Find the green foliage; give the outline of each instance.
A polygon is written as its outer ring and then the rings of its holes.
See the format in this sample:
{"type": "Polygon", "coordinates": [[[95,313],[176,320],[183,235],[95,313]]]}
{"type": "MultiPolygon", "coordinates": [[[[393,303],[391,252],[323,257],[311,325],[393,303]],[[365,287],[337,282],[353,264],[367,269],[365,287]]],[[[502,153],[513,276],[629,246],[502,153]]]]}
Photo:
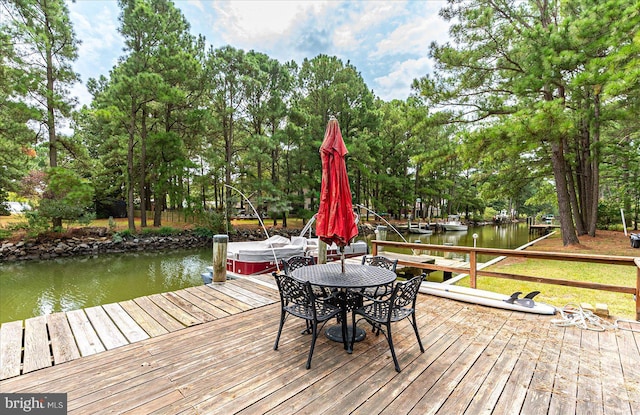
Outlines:
{"type": "Polygon", "coordinates": [[[118,243],[122,242],[127,239],[133,237],[133,232],[129,229],[125,229],[125,230],[114,233],[112,239],[114,242],[118,243]]]}
{"type": "Polygon", "coordinates": [[[12,232],[9,230],[4,229],[0,229],[0,240],[7,239],[11,237],[12,236],[12,232]]]}
{"type": "Polygon", "coordinates": [[[195,219],[198,224],[196,228],[200,232],[205,234],[201,236],[213,236],[211,235],[226,233],[226,222],[225,217],[223,213],[211,210],[205,211],[200,211],[195,214],[195,219]],[[211,234],[209,235],[207,233],[211,234]]]}
{"type": "Polygon", "coordinates": [[[38,209],[41,216],[49,218],[60,218],[66,220],[70,223],[77,221],[83,221],[88,224],[93,216],[90,215],[88,210],[93,202],[93,188],[87,181],[82,179],[78,174],[68,169],[58,167],[50,169],[47,178],[47,189],[42,200],[40,202],[38,209]]]}
{"type": "Polygon", "coordinates": [[[41,214],[38,210],[32,210],[30,211],[26,211],[24,214],[27,219],[28,223],[28,227],[27,232],[30,237],[34,237],[50,230],[50,218],[41,214]]]}
{"type": "Polygon", "coordinates": [[[108,221],[108,226],[110,231],[113,232],[116,228],[117,224],[113,217],[111,216],[109,216],[108,221]]]}
{"type": "MultiPolygon", "coordinates": [[[[637,1],[607,0],[600,2],[567,1],[548,8],[546,2],[447,2],[440,15],[453,22],[451,43],[430,49],[436,62],[435,73],[414,82],[415,95],[404,101],[384,102],[376,98],[352,63],[324,54],[303,61],[282,63],[262,53],[228,47],[205,49],[205,40],[191,36],[189,25],[176,5],[165,0],[121,1],[120,31],[126,48],[111,72],[86,83],[93,97],[92,104],[73,115],[74,137],[57,135],[43,105],[52,96],[54,113],[67,115],[70,102],[62,91],[74,78],[68,63],[75,59],[76,43],[64,0],[43,3],[31,0],[6,3],[11,10],[20,10],[26,18],[0,29],[0,167],[0,207],[7,191],[29,190],[29,199],[38,198],[39,179],[53,155],[60,153],[60,165],[81,173],[93,183],[97,211],[107,218],[113,202],[127,200],[131,230],[135,230],[133,216],[134,203],[190,212],[237,207],[241,197],[223,185],[232,185],[248,196],[260,212],[268,211],[274,219],[293,213],[307,219],[317,210],[321,176],[319,150],[329,114],[337,115],[348,151],[347,164],[354,201],[379,212],[413,213],[418,197],[426,207],[441,208],[442,215],[466,212],[477,217],[487,205],[529,213],[559,211],[551,160],[555,146],[566,152],[567,179],[576,185],[579,207],[588,206],[592,194],[623,207],[631,222],[640,208],[640,163],[638,69],[637,1]],[[27,53],[46,50],[45,39],[61,42],[54,70],[54,91],[47,91],[44,82],[46,64],[23,60],[27,53]],[[35,19],[38,10],[56,17],[50,34],[35,19]],[[31,120],[45,121],[49,138],[28,128],[31,120]]],[[[74,193],[76,185],[57,190],[49,189],[41,205],[40,216],[85,220],[89,201],[74,193]]],[[[223,213],[194,213],[199,232],[214,234],[228,231],[223,213]]],[[[161,226],[159,214],[153,226],[161,226]]]]}
{"type": "Polygon", "coordinates": [[[208,228],[201,226],[197,226],[192,230],[193,234],[199,237],[212,237],[217,234],[219,234],[219,232],[215,232],[212,230],[208,228]]]}
{"type": "Polygon", "coordinates": [[[620,211],[620,206],[616,200],[601,200],[598,205],[598,227],[601,229],[609,229],[613,230],[615,226],[619,226],[622,230],[622,221],[620,211]]]}
{"type": "Polygon", "coordinates": [[[84,226],[89,226],[96,218],[96,217],[95,213],[91,212],[84,212],[77,220],[78,223],[84,226]]]}

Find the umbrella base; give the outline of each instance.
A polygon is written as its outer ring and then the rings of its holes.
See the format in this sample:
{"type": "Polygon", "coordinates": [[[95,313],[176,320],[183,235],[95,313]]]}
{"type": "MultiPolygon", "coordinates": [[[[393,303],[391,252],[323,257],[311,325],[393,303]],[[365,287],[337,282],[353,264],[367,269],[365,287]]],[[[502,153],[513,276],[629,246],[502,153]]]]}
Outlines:
{"type": "MultiPolygon", "coordinates": [[[[343,343],[342,329],[342,325],[337,325],[329,327],[325,330],[325,336],[329,339],[333,341],[343,343]]],[[[365,330],[356,327],[356,336],[355,341],[359,342],[365,339],[366,335],[365,330]]],[[[352,336],[353,330],[352,326],[347,326],[347,331],[348,341],[350,341],[352,336]]]]}

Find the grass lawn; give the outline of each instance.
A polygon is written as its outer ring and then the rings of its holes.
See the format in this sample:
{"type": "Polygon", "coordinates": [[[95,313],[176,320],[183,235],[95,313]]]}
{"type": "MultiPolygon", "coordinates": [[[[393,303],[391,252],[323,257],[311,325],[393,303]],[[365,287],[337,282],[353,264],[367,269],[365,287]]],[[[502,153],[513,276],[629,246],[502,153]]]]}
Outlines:
{"type": "MultiPolygon", "coordinates": [[[[519,290],[525,293],[536,290],[542,292],[536,297],[537,301],[560,307],[570,304],[588,303],[592,305],[599,303],[607,304],[611,315],[616,317],[635,319],[635,303],[632,295],[603,291],[529,282],[479,276],[476,288],[508,294],[519,290]]],[[[560,261],[549,261],[517,258],[508,258],[484,270],[532,276],[538,276],[559,279],[588,281],[606,284],[635,287],[637,275],[637,268],[633,266],[626,266],[560,261]]],[[[556,234],[532,246],[529,250],[540,251],[640,257],[640,249],[631,249],[629,238],[622,232],[598,231],[595,238],[581,237],[581,245],[576,247],[564,247],[560,236],[556,234]]],[[[460,282],[468,287],[468,278],[460,282]]]]}

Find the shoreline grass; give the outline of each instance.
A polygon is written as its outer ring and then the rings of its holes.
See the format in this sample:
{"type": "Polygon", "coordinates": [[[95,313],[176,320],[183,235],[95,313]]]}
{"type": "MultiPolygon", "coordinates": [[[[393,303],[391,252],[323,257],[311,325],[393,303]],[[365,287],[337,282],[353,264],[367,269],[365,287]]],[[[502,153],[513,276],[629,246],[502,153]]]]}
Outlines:
{"type": "MultiPolygon", "coordinates": [[[[561,308],[569,304],[578,305],[588,303],[594,306],[598,303],[607,305],[611,316],[615,318],[635,319],[635,302],[632,294],[628,294],[582,288],[479,276],[477,280],[477,288],[509,295],[516,291],[521,291],[525,294],[535,290],[542,292],[534,300],[561,308]]],[[[484,270],[530,276],[538,276],[557,279],[576,280],[631,287],[636,287],[637,267],[628,266],[549,260],[538,260],[523,258],[509,258],[487,268],[484,270]]],[[[594,238],[582,237],[580,247],[563,247],[561,237],[556,234],[527,249],[537,251],[544,251],[640,257],[640,250],[631,248],[627,238],[622,232],[598,231],[601,235],[594,238]]],[[[460,281],[460,285],[469,286],[468,277],[460,281]]]]}

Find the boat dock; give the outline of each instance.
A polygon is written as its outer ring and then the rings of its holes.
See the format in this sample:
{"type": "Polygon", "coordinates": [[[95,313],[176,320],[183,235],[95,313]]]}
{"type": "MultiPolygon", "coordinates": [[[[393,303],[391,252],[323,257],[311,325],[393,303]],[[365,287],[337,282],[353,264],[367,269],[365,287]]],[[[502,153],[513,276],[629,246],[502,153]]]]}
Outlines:
{"type": "Polygon", "coordinates": [[[540,236],[549,234],[553,229],[559,229],[561,225],[545,224],[533,224],[529,225],[529,235],[535,235],[540,236]]]}
{"type": "Polygon", "coordinates": [[[144,340],[163,335],[280,301],[274,285],[254,283],[251,279],[234,279],[226,282],[193,287],[173,292],[152,295],[115,303],[30,318],[23,321],[3,323],[0,329],[0,380],[32,372],[144,340]]]}
{"type": "MultiPolygon", "coordinates": [[[[551,317],[495,309],[422,294],[418,295],[417,318],[425,353],[420,353],[412,327],[406,321],[394,327],[394,344],[403,372],[395,372],[385,337],[368,333],[351,355],[321,334],[317,340],[311,370],[304,369],[310,338],[300,333],[305,327],[303,320],[291,319],[284,326],[278,352],[272,349],[281,310],[271,275],[234,279],[218,285],[196,287],[156,296],[101,308],[119,329],[113,308],[121,307],[142,328],[156,327],[157,332],[144,339],[127,339],[129,343],[63,362],[50,355],[50,364],[39,370],[29,366],[19,375],[0,381],[0,391],[15,393],[60,392],[68,394],[68,414],[128,413],[183,414],[222,413],[228,414],[331,413],[358,414],[490,413],[497,414],[571,414],[594,413],[640,414],[640,333],[624,330],[598,332],[554,325],[551,317]],[[143,318],[139,315],[141,309],[148,315],[143,318]]],[[[95,342],[108,349],[97,311],[80,310],[86,317],[84,328],[96,331],[95,342]]],[[[43,329],[29,334],[35,320],[24,326],[25,356],[37,349],[31,338],[45,339],[43,329]]],[[[10,339],[3,323],[2,346],[10,339]]],[[[45,345],[55,349],[53,336],[45,345]]],[[[3,349],[2,369],[6,361],[3,349]]]]}
{"type": "MultiPolygon", "coordinates": [[[[453,273],[459,270],[461,275],[462,273],[466,274],[470,266],[470,263],[461,259],[455,258],[447,258],[439,256],[423,255],[415,255],[403,254],[389,251],[385,251],[379,254],[389,258],[398,260],[398,269],[405,267],[414,267],[418,264],[433,264],[433,266],[428,269],[423,269],[423,271],[429,273],[438,270],[443,272],[443,280],[446,281],[452,278],[453,273]]],[[[478,268],[484,268],[484,263],[477,263],[478,268]]]]}

